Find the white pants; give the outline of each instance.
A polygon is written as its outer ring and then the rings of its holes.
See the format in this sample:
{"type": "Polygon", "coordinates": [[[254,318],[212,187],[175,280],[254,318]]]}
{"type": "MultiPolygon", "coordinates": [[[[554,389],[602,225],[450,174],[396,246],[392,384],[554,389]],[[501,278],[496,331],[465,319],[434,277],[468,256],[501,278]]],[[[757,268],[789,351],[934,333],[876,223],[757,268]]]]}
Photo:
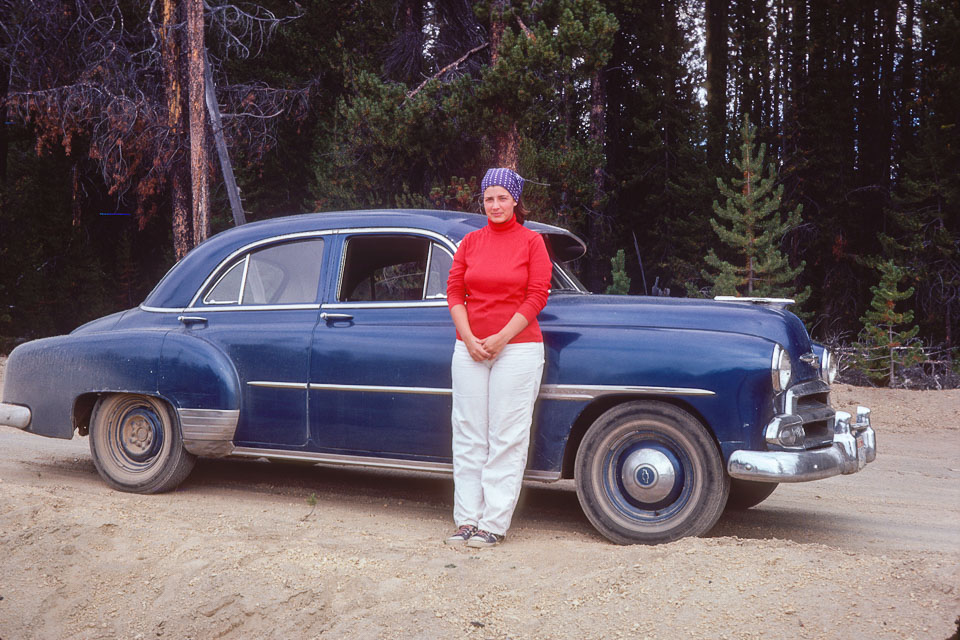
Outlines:
{"type": "Polygon", "coordinates": [[[533,410],[540,386],[544,363],[544,348],[542,342],[507,344],[494,360],[476,362],[471,358],[463,342],[457,340],[451,365],[453,388],[452,431],[453,469],[455,487],[454,506],[454,521],[457,526],[468,524],[501,536],[508,530],[520,492],[528,451],[533,410]]]}

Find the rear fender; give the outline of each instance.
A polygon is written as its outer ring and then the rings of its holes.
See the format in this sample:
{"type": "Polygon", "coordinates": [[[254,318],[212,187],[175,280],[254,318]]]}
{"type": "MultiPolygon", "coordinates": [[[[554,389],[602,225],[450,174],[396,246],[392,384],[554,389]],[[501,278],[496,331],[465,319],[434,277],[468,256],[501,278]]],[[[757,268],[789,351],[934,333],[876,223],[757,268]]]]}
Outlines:
{"type": "Polygon", "coordinates": [[[87,404],[75,401],[86,394],[120,392],[156,395],[159,357],[164,337],[162,332],[138,330],[59,336],[32,341],[19,346],[10,354],[5,368],[3,398],[5,402],[23,405],[30,409],[32,418],[25,431],[39,435],[68,439],[72,438],[75,426],[73,413],[76,404],[84,411],[87,404]]]}
{"type": "Polygon", "coordinates": [[[189,335],[151,330],[123,330],[101,333],[60,336],[32,341],[19,346],[10,354],[5,367],[3,401],[28,407],[32,418],[25,431],[43,436],[70,439],[77,427],[85,435],[91,409],[99,395],[107,393],[127,393],[161,397],[171,404],[177,412],[187,450],[203,455],[219,455],[230,447],[240,408],[239,380],[233,365],[224,353],[209,343],[189,335]]]}
{"type": "Polygon", "coordinates": [[[227,355],[211,343],[186,333],[169,332],[164,341],[159,370],[158,392],[172,403],[179,417],[185,449],[193,454],[207,456],[222,456],[233,452],[233,441],[240,414],[240,383],[236,369],[227,355]]]}

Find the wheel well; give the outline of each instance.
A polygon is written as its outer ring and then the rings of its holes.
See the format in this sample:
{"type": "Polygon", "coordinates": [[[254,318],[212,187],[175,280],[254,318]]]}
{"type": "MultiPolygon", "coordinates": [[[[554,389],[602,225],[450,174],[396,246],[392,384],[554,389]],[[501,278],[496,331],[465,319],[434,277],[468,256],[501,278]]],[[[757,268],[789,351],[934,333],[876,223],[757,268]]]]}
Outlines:
{"type": "Polygon", "coordinates": [[[719,443],[709,424],[699,412],[691,406],[676,397],[624,395],[614,395],[600,397],[587,406],[575,420],[565,447],[561,472],[561,477],[565,479],[573,479],[576,456],[583,438],[589,428],[602,414],[616,406],[632,401],[645,400],[654,400],[671,404],[685,411],[701,423],[711,435],[719,450],[719,443]]]}
{"type": "Polygon", "coordinates": [[[98,393],[88,393],[79,395],[75,400],[72,415],[73,426],[81,437],[89,434],[90,421],[93,409],[102,394],[98,393]]]}
{"type": "MultiPolygon", "coordinates": [[[[93,392],[81,394],[75,399],[72,414],[73,427],[77,430],[78,435],[83,436],[89,435],[90,422],[94,408],[101,397],[121,392],[93,392]]],[[[167,405],[170,410],[172,418],[177,429],[181,428],[178,414],[173,404],[165,398],[160,396],[149,394],[136,394],[155,398],[167,405]]]]}

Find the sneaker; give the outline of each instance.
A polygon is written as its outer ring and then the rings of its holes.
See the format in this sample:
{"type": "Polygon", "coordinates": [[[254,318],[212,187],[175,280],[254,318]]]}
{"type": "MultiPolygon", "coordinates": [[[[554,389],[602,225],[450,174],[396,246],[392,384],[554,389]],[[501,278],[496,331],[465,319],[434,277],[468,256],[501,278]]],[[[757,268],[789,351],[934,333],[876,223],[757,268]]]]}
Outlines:
{"type": "Polygon", "coordinates": [[[475,525],[461,525],[453,535],[444,540],[444,543],[448,545],[456,545],[465,543],[479,531],[475,525]]]}
{"type": "Polygon", "coordinates": [[[505,536],[478,529],[475,534],[468,539],[466,546],[474,548],[484,548],[496,546],[504,540],[505,536]]]}

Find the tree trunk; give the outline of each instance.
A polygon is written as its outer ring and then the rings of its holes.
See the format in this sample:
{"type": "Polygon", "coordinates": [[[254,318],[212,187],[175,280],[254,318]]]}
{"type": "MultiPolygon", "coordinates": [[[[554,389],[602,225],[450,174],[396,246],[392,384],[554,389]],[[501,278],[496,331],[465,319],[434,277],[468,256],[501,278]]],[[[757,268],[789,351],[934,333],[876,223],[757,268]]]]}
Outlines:
{"type": "MultiPolygon", "coordinates": [[[[493,135],[494,164],[498,167],[504,167],[517,170],[519,150],[519,135],[516,122],[512,121],[508,127],[497,130],[493,135]]],[[[495,67],[499,60],[502,37],[506,27],[503,14],[506,4],[506,0],[495,0],[491,7],[491,26],[490,30],[491,54],[491,66],[495,67]]],[[[503,107],[497,106],[495,111],[498,116],[503,116],[503,107]]]]}
{"type": "Polygon", "coordinates": [[[903,32],[903,48],[902,52],[900,98],[898,102],[899,114],[899,129],[898,136],[899,142],[898,157],[894,160],[899,167],[907,154],[913,150],[913,142],[916,130],[913,121],[914,109],[913,104],[916,86],[915,67],[914,35],[915,21],[915,0],[906,0],[906,20],[903,32]]]}
{"type": "Polygon", "coordinates": [[[9,84],[9,75],[10,67],[6,64],[0,64],[0,191],[3,191],[7,183],[7,175],[9,146],[7,130],[7,99],[9,84]]]}
{"type": "Polygon", "coordinates": [[[239,191],[236,181],[223,132],[222,121],[208,58],[204,52],[205,90],[206,104],[210,115],[212,131],[223,177],[235,225],[240,226],[246,222],[239,195],[239,191]]]}
{"type": "Polygon", "coordinates": [[[204,81],[204,49],[203,25],[204,21],[202,0],[186,0],[187,46],[187,63],[190,142],[190,167],[191,175],[193,239],[194,246],[198,245],[209,236],[210,227],[208,168],[207,121],[206,115],[204,81]]]}
{"type": "Polygon", "coordinates": [[[182,51],[176,26],[179,20],[179,0],[162,0],[161,57],[164,79],[165,103],[167,115],[166,122],[169,133],[171,159],[168,164],[171,168],[169,177],[172,227],[175,255],[179,260],[193,247],[193,235],[190,208],[190,196],[188,191],[184,158],[178,147],[183,139],[186,126],[183,105],[183,92],[180,60],[182,51]]]}
{"type": "Polygon", "coordinates": [[[590,122],[590,133],[591,139],[601,154],[596,165],[593,170],[593,184],[594,192],[591,207],[595,212],[599,213],[605,195],[604,188],[604,175],[605,123],[606,104],[602,69],[598,69],[591,77],[591,99],[590,122]]]}
{"type": "Polygon", "coordinates": [[[706,75],[707,109],[707,156],[710,167],[719,167],[723,162],[726,133],[726,80],[728,56],[727,40],[728,36],[727,19],[729,0],[705,0],[706,34],[705,53],[707,70],[706,75]]]}

